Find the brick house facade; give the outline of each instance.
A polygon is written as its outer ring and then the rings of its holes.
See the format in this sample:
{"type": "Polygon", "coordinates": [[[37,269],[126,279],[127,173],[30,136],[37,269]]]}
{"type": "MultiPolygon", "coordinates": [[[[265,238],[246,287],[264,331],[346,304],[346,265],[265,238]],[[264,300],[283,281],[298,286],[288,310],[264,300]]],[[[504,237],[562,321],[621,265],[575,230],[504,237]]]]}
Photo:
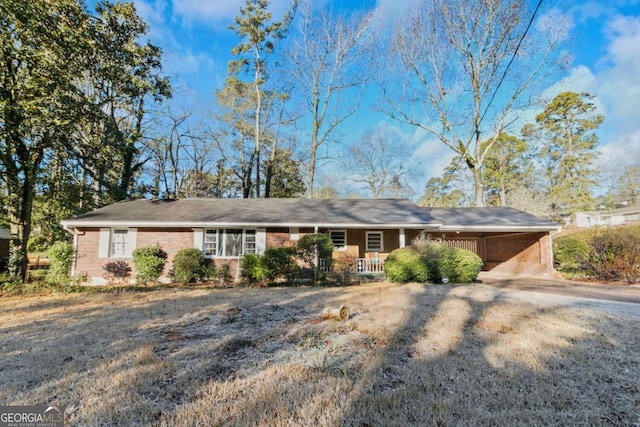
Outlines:
{"type": "Polygon", "coordinates": [[[201,249],[207,259],[214,260],[217,266],[229,265],[233,277],[239,276],[239,261],[245,253],[262,253],[266,248],[293,245],[303,235],[318,232],[328,233],[335,243],[334,258],[346,253],[358,260],[359,269],[381,266],[389,253],[412,242],[416,238],[438,240],[448,245],[471,250],[480,256],[484,263],[484,269],[512,273],[548,273],[552,271],[550,233],[559,230],[558,225],[510,208],[421,208],[407,200],[389,199],[343,199],[339,200],[303,199],[188,199],[176,201],[142,200],[120,202],[63,222],[64,227],[73,233],[76,254],[72,272],[86,275],[95,283],[104,283],[103,268],[106,263],[119,260],[131,263],[131,252],[137,247],[159,244],[168,255],[165,276],[172,270],[171,260],[180,248],[195,247],[201,249]]]}

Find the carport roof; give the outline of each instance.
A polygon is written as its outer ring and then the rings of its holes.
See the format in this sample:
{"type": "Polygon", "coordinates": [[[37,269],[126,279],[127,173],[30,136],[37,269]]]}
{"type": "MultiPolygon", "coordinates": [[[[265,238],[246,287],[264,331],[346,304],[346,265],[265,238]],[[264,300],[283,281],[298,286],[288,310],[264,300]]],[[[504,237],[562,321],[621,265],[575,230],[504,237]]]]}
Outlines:
{"type": "Polygon", "coordinates": [[[445,231],[481,231],[485,232],[516,231],[547,231],[560,230],[561,226],[558,224],[525,212],[509,207],[483,207],[461,208],[437,208],[423,208],[429,212],[431,216],[443,223],[440,230],[445,231]]]}

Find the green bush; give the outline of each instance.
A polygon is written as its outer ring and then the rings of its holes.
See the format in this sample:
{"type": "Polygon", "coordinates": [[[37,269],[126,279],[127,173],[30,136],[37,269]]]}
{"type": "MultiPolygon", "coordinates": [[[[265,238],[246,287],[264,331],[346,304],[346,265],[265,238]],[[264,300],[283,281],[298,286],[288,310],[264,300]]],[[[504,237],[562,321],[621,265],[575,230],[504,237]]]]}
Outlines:
{"type": "Polygon", "coordinates": [[[263,260],[268,272],[268,276],[271,281],[280,278],[284,278],[286,281],[291,282],[299,275],[300,269],[295,259],[297,253],[296,248],[290,247],[279,247],[266,249],[263,256],[263,260]]]}
{"type": "Polygon", "coordinates": [[[241,260],[242,276],[246,281],[252,284],[261,283],[267,281],[267,270],[264,264],[263,260],[261,256],[257,254],[245,254],[241,260]]]}
{"type": "Polygon", "coordinates": [[[323,233],[316,233],[302,236],[298,241],[296,246],[298,250],[298,254],[302,260],[312,267],[314,275],[314,280],[318,280],[322,278],[323,272],[321,271],[317,261],[325,259],[331,259],[334,247],[333,242],[329,234],[323,233]]]}
{"type": "Polygon", "coordinates": [[[167,253],[157,245],[151,245],[135,249],[132,254],[133,258],[133,266],[135,273],[136,282],[140,284],[146,284],[150,282],[156,282],[162,273],[167,260],[167,253]]]}
{"type": "Polygon", "coordinates": [[[290,282],[299,274],[299,268],[294,257],[296,253],[295,248],[284,247],[280,248],[270,248],[265,251],[264,255],[252,254],[245,255],[241,261],[242,275],[249,283],[256,284],[264,284],[275,281],[276,279],[283,278],[290,282]]]}
{"type": "Polygon", "coordinates": [[[46,274],[45,280],[49,282],[56,283],[66,282],[69,278],[69,274],[73,260],[74,253],[74,249],[71,244],[64,242],[55,242],[47,251],[47,256],[49,259],[50,264],[46,274]]]}
{"type": "Polygon", "coordinates": [[[441,243],[429,243],[397,249],[388,256],[385,262],[385,275],[390,281],[399,283],[416,282],[427,283],[425,282],[440,283],[445,277],[448,283],[470,283],[476,279],[482,266],[482,260],[474,253],[466,250],[451,248],[441,243]]]}
{"type": "Polygon", "coordinates": [[[419,282],[425,282],[430,281],[429,263],[426,257],[420,251],[413,247],[409,246],[403,248],[397,249],[390,253],[385,262],[385,274],[389,281],[398,283],[419,282]]]}
{"type": "Polygon", "coordinates": [[[48,250],[49,242],[45,236],[39,234],[37,235],[32,235],[29,239],[27,246],[28,253],[44,253],[48,250]]]}
{"type": "Polygon", "coordinates": [[[456,283],[470,283],[476,280],[483,265],[481,258],[476,254],[470,251],[461,249],[457,249],[454,253],[455,263],[456,267],[455,271],[456,275],[452,281],[456,283]]]}
{"type": "Polygon", "coordinates": [[[570,235],[553,240],[554,265],[557,270],[561,272],[573,275],[584,273],[590,245],[588,240],[584,236],[576,235],[570,235]]]}
{"type": "Polygon", "coordinates": [[[173,269],[172,276],[174,281],[182,283],[192,283],[204,277],[205,273],[205,259],[202,251],[196,248],[183,248],[178,250],[173,259],[173,269]]]}

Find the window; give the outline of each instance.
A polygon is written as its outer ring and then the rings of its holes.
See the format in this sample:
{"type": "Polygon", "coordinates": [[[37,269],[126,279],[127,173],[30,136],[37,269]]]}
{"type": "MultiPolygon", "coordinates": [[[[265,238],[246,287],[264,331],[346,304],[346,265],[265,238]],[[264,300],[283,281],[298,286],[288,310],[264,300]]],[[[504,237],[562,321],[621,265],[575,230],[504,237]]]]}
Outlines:
{"type": "Polygon", "coordinates": [[[256,253],[256,230],[230,229],[210,229],[205,231],[204,240],[204,253],[206,257],[240,257],[247,253],[256,253]]]}
{"type": "Polygon", "coordinates": [[[109,256],[115,258],[123,258],[127,257],[127,248],[128,234],[128,230],[121,229],[119,230],[117,229],[112,231],[111,237],[110,246],[109,256]]]}
{"type": "Polygon", "coordinates": [[[371,252],[379,252],[383,251],[383,233],[378,231],[379,232],[366,232],[366,251],[371,252]]]}
{"type": "Polygon", "coordinates": [[[245,233],[244,254],[255,254],[256,252],[256,231],[254,230],[246,230],[245,233]]]}
{"type": "Polygon", "coordinates": [[[330,234],[331,239],[334,245],[334,249],[337,250],[346,250],[346,231],[344,230],[339,230],[335,231],[331,231],[330,234]]]}
{"type": "Polygon", "coordinates": [[[207,230],[205,234],[204,243],[204,250],[205,256],[217,256],[218,254],[217,238],[218,234],[217,230],[207,230]]]}

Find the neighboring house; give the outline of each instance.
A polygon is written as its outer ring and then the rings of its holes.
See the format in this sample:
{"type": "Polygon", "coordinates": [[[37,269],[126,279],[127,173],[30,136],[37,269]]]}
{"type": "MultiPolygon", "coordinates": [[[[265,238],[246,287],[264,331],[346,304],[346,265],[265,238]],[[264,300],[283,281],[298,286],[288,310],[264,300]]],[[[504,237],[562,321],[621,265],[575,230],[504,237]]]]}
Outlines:
{"type": "Polygon", "coordinates": [[[6,227],[0,225],[0,260],[9,257],[10,230],[6,227]]]}
{"type": "MultiPolygon", "coordinates": [[[[294,245],[300,236],[317,232],[329,233],[335,246],[334,258],[342,254],[349,254],[358,260],[356,268],[360,272],[381,271],[386,256],[395,249],[408,245],[419,236],[472,250],[482,258],[486,269],[522,273],[543,273],[552,271],[550,232],[559,230],[560,226],[511,208],[422,208],[408,200],[398,199],[212,199],[142,200],[116,203],[62,222],[64,227],[73,232],[76,252],[73,271],[88,275],[94,283],[102,282],[103,266],[108,262],[116,260],[131,261],[131,253],[137,247],[158,244],[169,254],[169,262],[180,248],[191,247],[200,248],[207,259],[215,260],[217,266],[228,264],[237,275],[239,271],[239,261],[245,253],[263,253],[266,248],[294,245]]],[[[164,272],[171,269],[170,262],[164,272]]]]}
{"type": "Polygon", "coordinates": [[[591,212],[587,211],[574,212],[570,217],[565,220],[567,227],[574,228],[586,228],[596,226],[614,226],[632,223],[636,223],[640,222],[640,206],[636,206],[602,211],[595,211],[591,212]]]}

